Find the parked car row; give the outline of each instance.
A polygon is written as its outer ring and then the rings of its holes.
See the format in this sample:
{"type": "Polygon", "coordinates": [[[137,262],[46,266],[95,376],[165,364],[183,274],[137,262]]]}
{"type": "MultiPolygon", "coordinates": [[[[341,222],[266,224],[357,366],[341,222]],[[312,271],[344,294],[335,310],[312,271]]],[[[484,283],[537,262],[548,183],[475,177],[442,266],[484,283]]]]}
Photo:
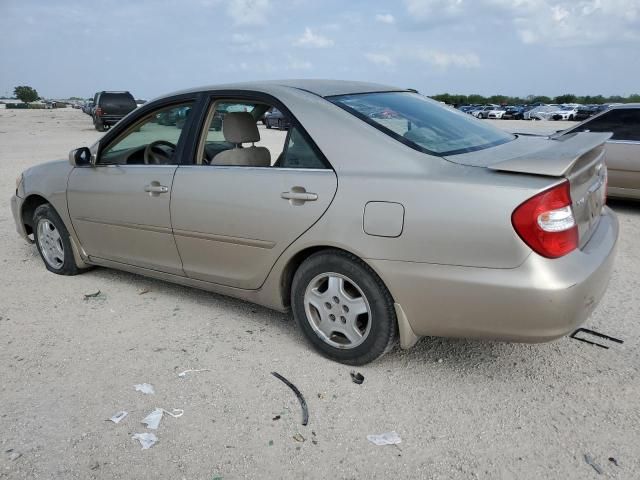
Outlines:
{"type": "Polygon", "coordinates": [[[529,105],[513,105],[509,106],[491,105],[467,105],[458,107],[458,109],[477,118],[486,119],[504,119],[527,120],[557,120],[582,121],[609,108],[614,104],[594,105],[566,104],[538,104],[529,105]]]}

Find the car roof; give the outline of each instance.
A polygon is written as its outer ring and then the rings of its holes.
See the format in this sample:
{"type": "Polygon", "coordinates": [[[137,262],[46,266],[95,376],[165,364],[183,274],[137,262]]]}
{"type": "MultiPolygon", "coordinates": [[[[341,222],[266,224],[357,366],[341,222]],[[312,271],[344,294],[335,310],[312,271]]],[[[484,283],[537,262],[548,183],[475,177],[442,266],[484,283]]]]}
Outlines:
{"type": "Polygon", "coordinates": [[[609,107],[610,111],[612,109],[631,108],[640,108],[640,103],[627,103],[625,104],[618,104],[610,105],[609,107]]]}
{"type": "Polygon", "coordinates": [[[301,90],[323,97],[327,97],[337,95],[345,95],[359,93],[366,93],[396,91],[409,91],[409,89],[368,82],[337,80],[317,79],[291,79],[287,80],[278,80],[247,82],[231,83],[205,86],[174,92],[159,98],[171,97],[175,95],[208,91],[223,90],[231,90],[258,91],[270,94],[274,94],[283,87],[301,90]]]}

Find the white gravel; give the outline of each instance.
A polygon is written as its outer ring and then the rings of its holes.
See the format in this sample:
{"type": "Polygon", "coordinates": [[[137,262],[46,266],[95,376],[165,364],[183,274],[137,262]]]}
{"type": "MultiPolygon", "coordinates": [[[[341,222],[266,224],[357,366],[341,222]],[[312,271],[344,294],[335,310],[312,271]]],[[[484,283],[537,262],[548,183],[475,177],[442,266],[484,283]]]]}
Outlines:
{"type": "MultiPolygon", "coordinates": [[[[410,351],[395,351],[371,365],[358,369],[366,378],[362,386],[350,382],[350,368],[329,361],[310,351],[288,316],[228,298],[112,270],[96,269],[77,277],[59,277],[46,271],[35,249],[16,236],[8,202],[18,172],[42,161],[64,157],[71,148],[89,144],[98,137],[87,116],[76,110],[34,111],[0,110],[0,189],[4,196],[0,215],[0,479],[183,478],[187,479],[240,478],[363,478],[542,479],[637,478],[640,471],[639,295],[640,289],[640,204],[613,202],[621,223],[620,250],[609,290],[587,325],[626,341],[607,350],[565,338],[550,344],[528,345],[426,338],[410,351]],[[140,422],[155,407],[185,410],[181,418],[166,417],[156,432],[159,442],[144,452],[131,436],[147,431],[140,422]],[[300,426],[301,409],[293,393],[269,372],[277,371],[296,384],[306,397],[310,412],[309,426],[300,426]],[[374,446],[366,435],[395,431],[403,438],[399,446],[374,446]],[[147,382],[156,388],[153,396],[136,392],[132,385],[147,382]],[[130,413],[118,425],[106,420],[122,409],[130,413]],[[601,478],[583,458],[588,453],[603,470],[601,478]],[[178,373],[188,369],[211,369],[179,378],[178,373]],[[84,300],[84,294],[98,290],[105,296],[84,300]],[[307,441],[294,440],[297,433],[307,441]]],[[[510,131],[526,128],[549,132],[560,128],[558,122],[495,122],[510,131]]]]}

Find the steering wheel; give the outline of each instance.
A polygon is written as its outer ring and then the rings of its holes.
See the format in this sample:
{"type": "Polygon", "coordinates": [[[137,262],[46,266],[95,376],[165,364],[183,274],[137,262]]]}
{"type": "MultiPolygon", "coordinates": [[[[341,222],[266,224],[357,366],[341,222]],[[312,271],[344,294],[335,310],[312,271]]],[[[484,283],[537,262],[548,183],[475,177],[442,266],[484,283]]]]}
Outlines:
{"type": "Polygon", "coordinates": [[[145,147],[144,154],[144,164],[149,165],[165,165],[170,163],[172,155],[176,148],[176,145],[168,141],[162,140],[158,140],[150,143],[145,147]],[[171,154],[162,148],[159,147],[164,146],[171,148],[171,154]]]}

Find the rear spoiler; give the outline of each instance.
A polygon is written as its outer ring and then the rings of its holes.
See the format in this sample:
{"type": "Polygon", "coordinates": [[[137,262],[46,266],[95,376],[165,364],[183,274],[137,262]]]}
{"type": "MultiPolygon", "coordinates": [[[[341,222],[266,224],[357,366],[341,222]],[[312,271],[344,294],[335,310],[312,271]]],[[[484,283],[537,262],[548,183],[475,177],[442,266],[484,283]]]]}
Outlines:
{"type": "Polygon", "coordinates": [[[581,157],[590,151],[604,144],[613,134],[608,132],[600,133],[580,132],[549,138],[549,146],[538,151],[491,165],[487,167],[492,170],[558,177],[566,176],[581,157]]]}

